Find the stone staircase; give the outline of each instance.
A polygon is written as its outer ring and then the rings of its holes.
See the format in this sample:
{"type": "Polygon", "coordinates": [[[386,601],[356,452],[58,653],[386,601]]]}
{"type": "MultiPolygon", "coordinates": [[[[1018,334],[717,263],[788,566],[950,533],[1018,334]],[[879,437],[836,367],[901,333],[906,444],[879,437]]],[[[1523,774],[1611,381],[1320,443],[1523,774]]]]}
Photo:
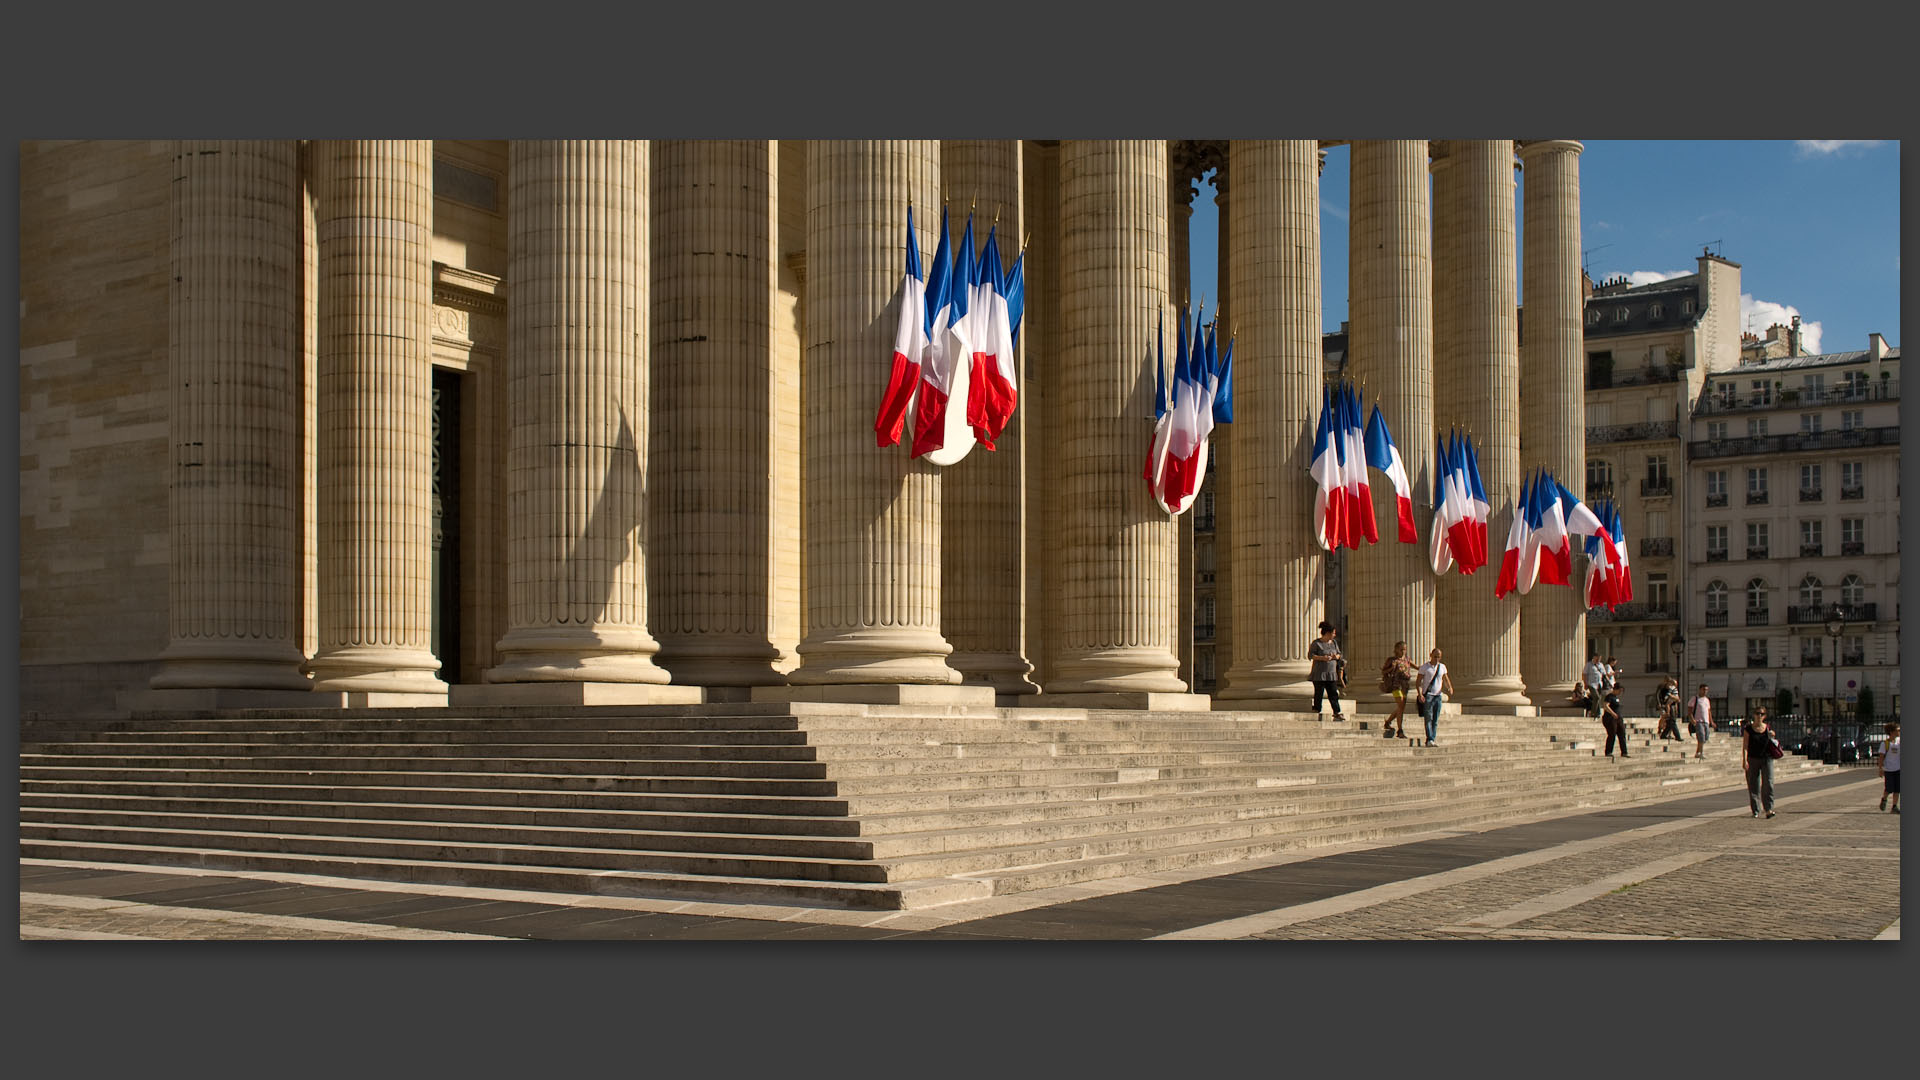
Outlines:
{"type": "MultiPolygon", "coordinates": [[[[870,908],[914,908],[1114,876],[1224,863],[1287,851],[1635,802],[1739,785],[1737,742],[1717,736],[1703,761],[1642,731],[1624,762],[1599,757],[1595,722],[1579,717],[1443,716],[1439,747],[1381,738],[1376,717],[1322,723],[1305,714],[738,704],[639,708],[400,710],[320,717],[273,711],[89,721],[27,721],[21,747],[21,851],[25,858],[293,872],[437,884],[870,908]]],[[[1825,771],[1828,766],[1784,760],[1785,777],[1825,771]]]]}

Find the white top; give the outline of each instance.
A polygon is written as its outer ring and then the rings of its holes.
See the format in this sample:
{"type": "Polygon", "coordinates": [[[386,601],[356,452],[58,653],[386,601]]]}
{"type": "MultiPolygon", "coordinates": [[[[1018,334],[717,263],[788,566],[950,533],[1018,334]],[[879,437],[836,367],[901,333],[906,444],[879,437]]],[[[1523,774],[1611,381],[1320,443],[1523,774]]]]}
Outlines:
{"type": "Polygon", "coordinates": [[[1583,674],[1583,680],[1590,689],[1600,689],[1607,669],[1604,664],[1597,662],[1590,662],[1585,667],[1583,674]]]}
{"type": "Polygon", "coordinates": [[[1416,686],[1421,694],[1441,693],[1449,670],[1445,663],[1430,662],[1419,667],[1416,686]]]}
{"type": "Polygon", "coordinates": [[[1712,707],[1710,698],[1703,696],[1694,698],[1693,709],[1693,718],[1696,722],[1711,723],[1712,707]]]}
{"type": "Polygon", "coordinates": [[[1897,771],[1900,767],[1900,737],[1896,735],[1884,745],[1882,768],[1886,771],[1897,771]]]}

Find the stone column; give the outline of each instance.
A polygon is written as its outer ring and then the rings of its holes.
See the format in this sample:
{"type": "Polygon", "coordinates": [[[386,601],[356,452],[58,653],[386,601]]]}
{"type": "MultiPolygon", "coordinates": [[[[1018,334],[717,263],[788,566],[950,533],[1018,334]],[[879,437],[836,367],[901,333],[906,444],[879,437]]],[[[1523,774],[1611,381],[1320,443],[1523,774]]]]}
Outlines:
{"type": "Polygon", "coordinates": [[[772,470],[779,384],[795,377],[780,369],[798,359],[775,348],[777,144],[767,141],[667,141],[651,146],[652,238],[650,383],[653,401],[647,491],[652,630],[661,645],[658,660],[678,682],[712,687],[783,684],[772,624],[774,558],[780,540],[772,470]]]}
{"type": "Polygon", "coordinates": [[[678,686],[662,697],[649,687],[670,677],[651,660],[658,646],[647,630],[645,457],[649,446],[648,145],[640,141],[514,141],[509,148],[509,450],[510,577],[508,630],[498,645],[503,660],[485,675],[493,685],[459,699],[491,703],[574,704],[698,700],[698,690],[678,686]]]}
{"type": "Polygon", "coordinates": [[[1493,597],[1489,575],[1497,575],[1499,551],[1512,521],[1512,499],[1519,485],[1519,378],[1513,148],[1511,140],[1447,141],[1435,163],[1436,247],[1435,300],[1436,346],[1435,373],[1436,429],[1458,424],[1473,437],[1492,511],[1488,530],[1489,566],[1469,577],[1452,570],[1437,582],[1436,618],[1461,702],[1470,707],[1509,709],[1528,705],[1520,675],[1519,605],[1493,597]]]}
{"type": "MultiPolygon", "coordinates": [[[[994,452],[977,445],[964,460],[946,469],[942,481],[942,581],[956,586],[942,589],[942,629],[954,649],[950,662],[968,682],[991,685],[999,695],[1028,695],[1036,692],[1022,634],[1026,579],[1022,545],[1026,525],[1023,477],[1027,438],[1025,387],[1017,385],[1017,407],[994,452]]],[[[1022,188],[1023,162],[1019,141],[943,141],[941,148],[944,199],[957,211],[977,206],[976,235],[984,243],[980,225],[996,225],[1004,270],[1010,270],[1026,233],[1022,188]]],[[[937,232],[939,218],[933,208],[927,206],[925,222],[937,232]]]]}
{"type": "MultiPolygon", "coordinates": [[[[1175,343],[1180,336],[1179,313],[1183,307],[1190,307],[1201,298],[1191,295],[1191,221],[1196,190],[1193,183],[1201,174],[1200,162],[1188,141],[1169,142],[1169,274],[1168,335],[1165,340],[1169,365],[1177,351],[1175,343]]],[[[1194,516],[1191,512],[1173,519],[1176,541],[1176,581],[1177,585],[1175,654],[1179,662],[1178,678],[1190,687],[1195,683],[1196,657],[1196,621],[1195,539],[1194,516]]],[[[1156,335],[1160,325],[1156,316],[1156,335]]]]}
{"type": "Polygon", "coordinates": [[[1058,591],[1046,570],[1058,543],[1057,488],[1053,463],[1059,452],[1057,401],[1061,335],[1059,331],[1059,144],[1055,141],[1028,141],[1023,144],[1023,197],[1027,227],[1032,231],[1024,269],[1026,297],[1021,340],[1023,375],[1018,411],[1022,416],[1026,485],[1026,621],[1024,635],[1026,655],[1035,668],[1034,681],[1044,688],[1051,676],[1050,655],[1058,622],[1058,591]]]}
{"type": "MultiPolygon", "coordinates": [[[[318,361],[320,614],[319,650],[309,664],[316,690],[379,696],[380,703],[440,704],[448,688],[435,674],[440,665],[430,651],[432,556],[430,501],[432,156],[430,141],[347,140],[322,143],[315,154],[320,175],[320,351],[318,361]]],[[[375,698],[351,696],[352,704],[374,704],[375,698]]]]}
{"type": "Polygon", "coordinates": [[[1056,578],[1062,592],[1057,671],[1048,694],[1116,705],[1205,708],[1205,697],[1185,695],[1174,650],[1176,548],[1173,524],[1152,498],[1139,473],[1151,435],[1152,356],[1158,314],[1167,307],[1167,146],[1162,140],[1066,142],[1061,152],[1063,329],[1066,343],[1058,410],[1063,429],[1058,510],[1064,518],[1056,578]]]}
{"type": "Polygon", "coordinates": [[[1351,148],[1350,321],[1351,372],[1361,391],[1362,422],[1376,403],[1400,451],[1414,489],[1418,543],[1398,542],[1395,492],[1383,473],[1369,472],[1379,543],[1348,553],[1349,631],[1344,642],[1351,692],[1359,700],[1382,700],[1375,674],[1398,640],[1408,641],[1410,655],[1422,657],[1435,645],[1434,584],[1426,543],[1431,511],[1417,507],[1431,502],[1428,464],[1433,445],[1432,266],[1426,141],[1356,141],[1351,148]]]}
{"type": "Polygon", "coordinates": [[[962,677],[945,660],[952,649],[941,633],[941,470],[899,447],[875,448],[871,421],[882,390],[895,331],[908,203],[916,205],[922,252],[933,252],[937,238],[941,161],[938,141],[817,141],[809,144],[807,277],[805,328],[808,343],[803,363],[806,579],[806,632],[799,646],[801,662],[789,681],[845,701],[862,697],[850,685],[882,684],[864,696],[880,701],[913,696],[900,687],[957,684],[962,677]]]}
{"type": "MultiPolygon", "coordinates": [[[[1233,579],[1233,552],[1226,535],[1231,517],[1231,494],[1227,478],[1230,472],[1236,424],[1217,424],[1209,438],[1209,472],[1206,483],[1214,497],[1213,550],[1215,570],[1214,595],[1216,599],[1214,647],[1215,685],[1232,665],[1234,630],[1232,613],[1233,579]]],[[[1228,195],[1230,176],[1230,144],[1222,145],[1213,163],[1217,166],[1214,183],[1217,213],[1216,268],[1219,348],[1224,351],[1233,332],[1237,315],[1230,305],[1232,264],[1230,243],[1232,216],[1228,195]]]]}
{"type": "Polygon", "coordinates": [[[299,305],[301,208],[297,145],[290,141],[180,141],[175,143],[170,201],[171,241],[170,333],[171,433],[169,642],[150,686],[159,689],[309,690],[301,668],[301,547],[300,538],[302,361],[299,305]]]}
{"type": "Polygon", "coordinates": [[[1237,326],[1235,456],[1220,475],[1233,509],[1220,534],[1222,550],[1232,558],[1237,586],[1226,594],[1236,630],[1232,666],[1224,671],[1219,696],[1238,709],[1259,701],[1294,708],[1312,700],[1307,649],[1323,616],[1322,554],[1312,537],[1311,516],[1315,487],[1308,472],[1312,455],[1312,418],[1317,416],[1322,376],[1318,152],[1315,141],[1235,141],[1230,148],[1236,208],[1227,242],[1236,271],[1229,280],[1228,298],[1237,326]]]}
{"type": "MultiPolygon", "coordinates": [[[[1584,146],[1573,140],[1522,141],[1520,151],[1524,171],[1522,288],[1527,308],[1520,357],[1520,377],[1528,402],[1520,423],[1521,456],[1526,468],[1547,467],[1572,490],[1583,480],[1585,435],[1583,317],[1579,175],[1578,158],[1584,146]]],[[[1563,705],[1579,677],[1585,643],[1585,610],[1580,589],[1538,585],[1521,600],[1522,645],[1521,670],[1527,692],[1537,706],[1563,705]]]]}

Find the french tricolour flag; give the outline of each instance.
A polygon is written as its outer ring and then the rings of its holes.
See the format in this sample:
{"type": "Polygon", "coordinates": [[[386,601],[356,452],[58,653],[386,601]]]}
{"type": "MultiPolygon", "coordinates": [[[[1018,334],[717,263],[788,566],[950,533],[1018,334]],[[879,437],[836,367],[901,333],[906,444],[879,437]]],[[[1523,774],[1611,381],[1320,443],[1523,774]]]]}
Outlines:
{"type": "Polygon", "coordinates": [[[1463,571],[1469,574],[1488,563],[1488,525],[1490,517],[1490,505],[1484,486],[1476,452],[1470,439],[1460,438],[1459,443],[1464,455],[1462,474],[1468,485],[1469,535],[1472,542],[1472,556],[1468,564],[1463,565],[1463,571]]]}
{"type": "MultiPolygon", "coordinates": [[[[1533,579],[1546,584],[1571,585],[1571,544],[1556,481],[1548,471],[1542,470],[1534,483],[1533,498],[1529,501],[1528,536],[1522,555],[1521,577],[1523,582],[1533,579]]],[[[1520,591],[1524,594],[1531,586],[1524,583],[1520,591]]]]}
{"type": "Polygon", "coordinates": [[[1310,466],[1310,473],[1316,483],[1314,514],[1314,533],[1316,541],[1323,549],[1331,550],[1343,544],[1346,516],[1344,506],[1345,491],[1339,462],[1340,446],[1333,406],[1333,388],[1323,385],[1323,403],[1315,433],[1314,454],[1310,466]]]}
{"type": "Polygon", "coordinates": [[[995,449],[993,440],[1005,429],[1015,407],[1016,391],[1011,321],[997,239],[997,225],[991,228],[975,274],[977,334],[973,350],[967,420],[980,444],[989,450],[995,449]]]}
{"type": "MultiPolygon", "coordinates": [[[[935,310],[929,333],[928,359],[922,364],[922,380],[915,412],[915,433],[912,455],[942,466],[957,463],[971,448],[975,439],[966,421],[968,396],[977,320],[972,316],[972,298],[975,291],[972,218],[970,214],[964,236],[950,263],[942,307],[935,310]]],[[[946,223],[943,211],[943,236],[931,275],[941,276],[940,254],[946,250],[946,223]]]]}
{"type": "MultiPolygon", "coordinates": [[[[899,296],[899,315],[889,383],[878,411],[875,427],[877,446],[897,445],[921,382],[921,373],[928,336],[929,313],[926,308],[927,299],[913,222],[913,210],[908,204],[906,229],[906,264],[899,296]]],[[[940,252],[945,252],[944,225],[940,252]]]]}
{"type": "Polygon", "coordinates": [[[1181,513],[1191,505],[1205,467],[1206,433],[1211,426],[1211,403],[1203,404],[1205,369],[1205,338],[1201,315],[1196,313],[1192,346],[1181,351],[1175,362],[1169,429],[1158,493],[1161,504],[1173,514],[1181,513]]]}
{"type": "MultiPolygon", "coordinates": [[[[1602,546],[1599,535],[1587,537],[1584,546],[1589,561],[1585,584],[1585,602],[1589,608],[1612,607],[1618,602],[1613,599],[1612,575],[1617,566],[1617,556],[1610,560],[1602,546]]],[[[1603,523],[1608,521],[1611,510],[1610,501],[1603,501],[1595,505],[1594,511],[1603,523]]]]}
{"type": "Polygon", "coordinates": [[[1533,579],[1530,575],[1523,578],[1523,556],[1529,539],[1528,507],[1532,500],[1531,478],[1523,481],[1519,497],[1514,501],[1513,516],[1495,588],[1497,599],[1515,591],[1524,592],[1531,587],[1533,579]]]}
{"type": "Polygon", "coordinates": [[[1356,389],[1349,381],[1337,392],[1342,446],[1341,462],[1346,490],[1346,509],[1348,520],[1346,539],[1349,547],[1357,549],[1361,538],[1370,544],[1378,542],[1378,535],[1366,469],[1365,442],[1361,414],[1361,403],[1356,389]]]}
{"type": "Polygon", "coordinates": [[[1376,403],[1369,414],[1365,430],[1365,453],[1367,465],[1386,473],[1395,490],[1398,525],[1398,540],[1403,543],[1417,543],[1417,531],[1414,523],[1410,481],[1402,458],[1390,435],[1376,403]]]}
{"type": "Polygon", "coordinates": [[[1437,438],[1434,471],[1433,518],[1430,534],[1430,561],[1436,576],[1444,575],[1456,562],[1456,549],[1461,550],[1462,570],[1466,572],[1464,548],[1460,548],[1459,534],[1466,520],[1465,493],[1460,490],[1454,464],[1447,444],[1437,438]]]}

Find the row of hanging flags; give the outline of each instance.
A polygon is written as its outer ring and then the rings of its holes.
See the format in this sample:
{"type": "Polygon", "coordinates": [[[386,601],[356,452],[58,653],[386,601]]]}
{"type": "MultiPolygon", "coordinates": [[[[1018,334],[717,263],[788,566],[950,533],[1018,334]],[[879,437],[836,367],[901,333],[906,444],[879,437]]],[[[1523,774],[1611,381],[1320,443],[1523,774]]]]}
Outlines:
{"type": "Polygon", "coordinates": [[[899,444],[911,420],[911,455],[945,467],[963,459],[976,442],[991,451],[1018,404],[1014,355],[1024,304],[1024,250],[1009,271],[1003,267],[997,241],[997,223],[991,227],[983,248],[976,256],[972,213],[958,248],[950,249],[948,215],[943,207],[939,241],[930,272],[923,279],[911,204],[907,207],[906,256],[891,374],[875,421],[876,444],[882,448],[899,444]]]}
{"type": "MultiPolygon", "coordinates": [[[[958,463],[976,443],[991,451],[1018,404],[1014,356],[1024,304],[1024,251],[1004,270],[994,225],[977,255],[971,212],[958,247],[950,249],[948,213],[944,210],[931,272],[923,276],[909,204],[905,263],[891,372],[874,425],[878,447],[898,445],[911,422],[911,455],[942,466],[958,463]]],[[[1154,425],[1143,473],[1157,503],[1174,516],[1192,507],[1206,468],[1209,440],[1216,424],[1233,422],[1233,337],[1220,350],[1217,319],[1204,321],[1204,299],[1188,333],[1188,312],[1182,307],[1169,386],[1162,316],[1156,353],[1154,425]]],[[[1588,561],[1583,591],[1587,607],[1613,607],[1633,599],[1629,557],[1619,510],[1608,499],[1590,509],[1543,468],[1523,481],[1495,585],[1496,597],[1529,592],[1535,583],[1573,586],[1573,540],[1578,537],[1588,561]]],[[[1376,402],[1362,424],[1363,402],[1351,379],[1325,386],[1309,471],[1316,483],[1314,538],[1325,551],[1379,542],[1367,469],[1385,472],[1395,491],[1397,540],[1418,543],[1410,477],[1376,402]]],[[[1471,439],[1455,429],[1436,441],[1430,562],[1437,577],[1455,567],[1468,576],[1488,564],[1489,502],[1471,439]]]]}

